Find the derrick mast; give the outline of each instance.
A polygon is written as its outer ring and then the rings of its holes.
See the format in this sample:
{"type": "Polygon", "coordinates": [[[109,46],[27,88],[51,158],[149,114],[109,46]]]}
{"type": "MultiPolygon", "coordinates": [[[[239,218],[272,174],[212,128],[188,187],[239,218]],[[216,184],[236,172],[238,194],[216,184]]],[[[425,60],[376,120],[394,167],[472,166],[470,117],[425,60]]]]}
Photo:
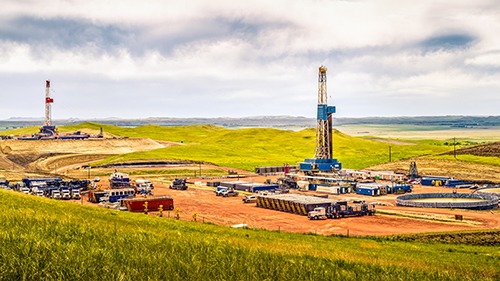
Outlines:
{"type": "Polygon", "coordinates": [[[331,159],[333,154],[332,137],[331,114],[335,112],[335,107],[327,105],[327,83],[326,73],[327,69],[324,65],[319,67],[318,86],[318,103],[317,114],[316,137],[316,146],[315,159],[331,159]]]}
{"type": "Polygon", "coordinates": [[[45,103],[45,121],[44,126],[52,126],[51,113],[51,104],[53,101],[53,100],[50,96],[50,80],[46,80],[46,84],[45,103]]]}
{"type": "Polygon", "coordinates": [[[327,80],[326,76],[327,68],[324,66],[319,66],[318,87],[317,123],[316,128],[316,149],[314,158],[305,159],[304,162],[300,163],[300,170],[307,173],[326,172],[340,170],[342,165],[338,160],[333,158],[333,115],[336,111],[335,106],[328,106],[327,99],[327,80]]]}
{"type": "Polygon", "coordinates": [[[56,127],[52,124],[51,113],[51,105],[54,101],[50,96],[50,80],[46,80],[45,104],[45,120],[44,124],[40,129],[40,136],[43,137],[54,137],[56,134],[56,127]]]}

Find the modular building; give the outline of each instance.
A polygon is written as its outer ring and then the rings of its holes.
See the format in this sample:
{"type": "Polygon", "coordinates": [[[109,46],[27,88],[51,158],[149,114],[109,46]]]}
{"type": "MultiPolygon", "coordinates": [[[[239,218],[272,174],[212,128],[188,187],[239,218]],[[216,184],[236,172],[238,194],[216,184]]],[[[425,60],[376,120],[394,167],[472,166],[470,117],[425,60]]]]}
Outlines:
{"type": "Polygon", "coordinates": [[[220,181],[219,186],[224,186],[224,187],[236,189],[236,185],[241,184],[248,183],[244,181],[231,181],[229,182],[221,182],[220,181]]]}
{"type": "Polygon", "coordinates": [[[339,186],[321,185],[316,185],[316,191],[321,192],[323,192],[337,195],[350,193],[352,192],[352,188],[349,186],[339,186]]]}
{"type": "Polygon", "coordinates": [[[365,186],[361,185],[360,187],[359,184],[356,188],[356,193],[358,194],[372,196],[377,196],[381,195],[381,188],[378,186],[365,186]]]}

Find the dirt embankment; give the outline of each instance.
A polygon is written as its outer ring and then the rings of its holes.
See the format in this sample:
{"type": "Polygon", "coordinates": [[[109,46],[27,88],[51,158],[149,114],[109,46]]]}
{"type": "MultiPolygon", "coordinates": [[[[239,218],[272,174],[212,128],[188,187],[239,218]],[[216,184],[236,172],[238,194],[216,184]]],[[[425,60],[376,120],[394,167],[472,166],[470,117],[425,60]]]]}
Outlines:
{"type": "MultiPolygon", "coordinates": [[[[456,154],[468,154],[478,156],[500,157],[500,142],[493,142],[495,143],[490,143],[486,144],[463,148],[456,150],[456,154]]],[[[445,154],[453,154],[453,152],[449,152],[445,154]]]]}
{"type": "Polygon", "coordinates": [[[4,140],[0,141],[0,168],[7,170],[49,170],[58,167],[70,166],[75,164],[92,162],[113,155],[141,151],[152,150],[165,147],[173,144],[162,143],[162,144],[150,139],[128,138],[116,138],[112,139],[65,140],[4,140]]]}
{"type": "Polygon", "coordinates": [[[490,181],[500,183],[500,166],[496,166],[471,163],[467,163],[459,161],[419,158],[412,159],[395,162],[386,163],[368,168],[371,170],[389,170],[408,175],[410,163],[414,160],[417,164],[417,168],[420,176],[430,175],[439,176],[446,176],[464,180],[475,181],[479,182],[486,181],[490,181]]]}

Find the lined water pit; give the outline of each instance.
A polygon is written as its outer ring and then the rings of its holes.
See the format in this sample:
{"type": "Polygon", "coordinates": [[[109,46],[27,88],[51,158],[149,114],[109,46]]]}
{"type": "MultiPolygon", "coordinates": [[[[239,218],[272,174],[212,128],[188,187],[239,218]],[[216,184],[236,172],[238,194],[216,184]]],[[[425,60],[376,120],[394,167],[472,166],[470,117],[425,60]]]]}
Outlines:
{"type": "Polygon", "coordinates": [[[422,194],[408,194],[397,197],[396,202],[398,206],[428,208],[450,208],[467,209],[486,210],[498,208],[498,197],[490,194],[476,194],[454,193],[426,193],[422,194]]]}
{"type": "Polygon", "coordinates": [[[500,197],[500,187],[485,187],[487,188],[478,189],[477,192],[480,193],[484,194],[497,195],[495,196],[500,197]]]}

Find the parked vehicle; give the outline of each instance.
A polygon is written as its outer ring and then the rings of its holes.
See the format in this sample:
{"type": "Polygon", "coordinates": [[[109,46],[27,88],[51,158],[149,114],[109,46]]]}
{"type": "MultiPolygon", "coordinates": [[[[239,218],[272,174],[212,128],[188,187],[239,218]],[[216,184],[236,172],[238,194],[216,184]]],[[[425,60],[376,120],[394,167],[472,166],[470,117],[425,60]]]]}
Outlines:
{"type": "Polygon", "coordinates": [[[22,187],[20,187],[19,191],[25,194],[30,194],[30,189],[28,187],[24,186],[22,187]]]}
{"type": "Polygon", "coordinates": [[[170,189],[185,190],[188,188],[186,184],[186,180],[184,179],[180,179],[178,178],[173,181],[172,182],[169,187],[170,189]]]}
{"type": "Polygon", "coordinates": [[[41,197],[44,197],[45,196],[44,191],[42,188],[38,188],[36,187],[34,188],[33,188],[31,192],[32,194],[33,195],[41,197]]]}
{"type": "Polygon", "coordinates": [[[0,188],[7,189],[9,188],[9,181],[4,178],[0,178],[0,188]]]}
{"type": "Polygon", "coordinates": [[[80,190],[78,189],[71,189],[71,198],[76,200],[80,200],[81,198],[80,190]]]}
{"type": "Polygon", "coordinates": [[[217,196],[221,196],[223,191],[226,191],[230,188],[223,186],[217,186],[215,191],[214,191],[216,195],[217,196]]]}
{"type": "Polygon", "coordinates": [[[239,194],[236,190],[232,189],[228,189],[226,190],[225,190],[221,192],[221,196],[226,197],[238,196],[239,194]]]}
{"type": "Polygon", "coordinates": [[[144,179],[137,179],[135,180],[134,181],[134,185],[139,189],[154,189],[154,186],[152,182],[148,180],[144,179]]]}
{"type": "Polygon", "coordinates": [[[257,200],[257,196],[255,195],[247,195],[249,196],[244,196],[242,199],[243,202],[246,203],[255,203],[257,200]]]}
{"type": "Polygon", "coordinates": [[[53,189],[51,192],[50,198],[53,199],[61,199],[61,194],[59,190],[53,189]]]}
{"type": "Polygon", "coordinates": [[[107,193],[106,191],[90,191],[88,197],[88,201],[94,203],[98,203],[103,202],[108,200],[107,193]]]}
{"type": "Polygon", "coordinates": [[[61,194],[61,199],[67,200],[71,199],[71,197],[70,190],[66,188],[63,188],[60,190],[61,194]]]}
{"type": "Polygon", "coordinates": [[[341,201],[326,207],[317,207],[312,211],[308,212],[308,218],[312,220],[324,219],[331,218],[335,219],[348,216],[361,216],[372,215],[375,213],[375,209],[373,205],[369,205],[364,202],[358,204],[352,205],[348,205],[347,201],[341,201]]]}

